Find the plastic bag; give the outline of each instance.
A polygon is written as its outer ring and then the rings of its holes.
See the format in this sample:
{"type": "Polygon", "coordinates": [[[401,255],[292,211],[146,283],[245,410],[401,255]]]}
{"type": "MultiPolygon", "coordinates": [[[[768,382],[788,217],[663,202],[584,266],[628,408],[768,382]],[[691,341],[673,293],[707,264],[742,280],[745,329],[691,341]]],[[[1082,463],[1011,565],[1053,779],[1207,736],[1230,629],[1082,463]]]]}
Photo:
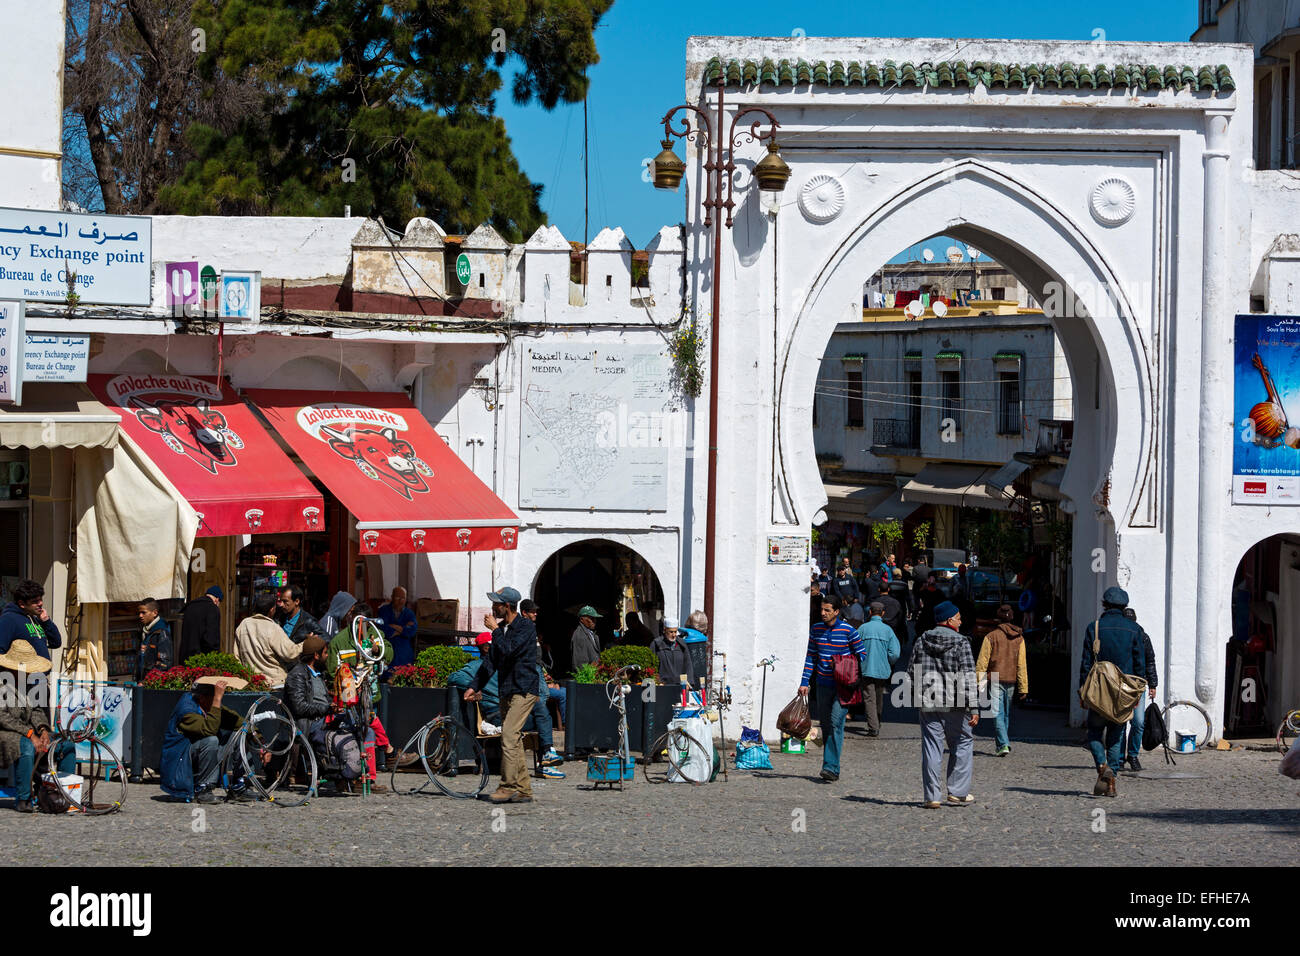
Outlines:
{"type": "Polygon", "coordinates": [[[752,728],[746,726],[742,726],[742,732],[740,738],[740,742],[745,743],[763,743],[763,739],[760,730],[752,728]]]}
{"type": "Polygon", "coordinates": [[[777,729],[793,738],[804,739],[808,736],[812,726],[812,720],[807,703],[807,699],[804,695],[796,694],[795,698],[780,712],[777,723],[777,729]]]}
{"type": "Polygon", "coordinates": [[[742,742],[737,744],[736,753],[736,768],[743,770],[773,769],[770,759],[770,748],[764,743],[754,743],[742,742]]]}
{"type": "Polygon", "coordinates": [[[1279,769],[1280,773],[1292,779],[1300,779],[1300,744],[1293,744],[1284,756],[1279,769]]]}

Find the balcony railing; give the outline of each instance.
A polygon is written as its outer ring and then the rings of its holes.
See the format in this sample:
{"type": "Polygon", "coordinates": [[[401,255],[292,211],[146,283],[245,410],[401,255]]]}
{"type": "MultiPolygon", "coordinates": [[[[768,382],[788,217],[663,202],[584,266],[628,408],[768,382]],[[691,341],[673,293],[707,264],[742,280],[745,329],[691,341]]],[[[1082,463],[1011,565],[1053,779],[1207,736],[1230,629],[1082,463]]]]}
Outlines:
{"type": "Polygon", "coordinates": [[[920,449],[920,419],[889,419],[875,418],[873,422],[873,445],[892,448],[920,449]]]}

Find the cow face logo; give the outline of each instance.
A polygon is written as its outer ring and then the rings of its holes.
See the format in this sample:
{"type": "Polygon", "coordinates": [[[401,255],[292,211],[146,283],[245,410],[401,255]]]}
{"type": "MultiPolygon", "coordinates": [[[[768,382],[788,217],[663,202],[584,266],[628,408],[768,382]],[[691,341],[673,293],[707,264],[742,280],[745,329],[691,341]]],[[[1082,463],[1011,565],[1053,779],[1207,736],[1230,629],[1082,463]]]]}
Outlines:
{"type": "Polygon", "coordinates": [[[303,510],[302,514],[307,523],[309,529],[315,530],[318,526],[320,517],[320,509],[313,506],[309,506],[303,510]]]}
{"type": "Polygon", "coordinates": [[[379,542],[379,532],[374,530],[367,530],[362,535],[362,542],[367,551],[375,551],[379,542]]]}
{"type": "Polygon", "coordinates": [[[422,550],[423,548],[426,535],[426,531],[422,529],[412,529],[411,534],[412,546],[417,550],[422,550]]]}
{"type": "Polygon", "coordinates": [[[251,509],[245,512],[245,517],[249,525],[250,531],[255,531],[260,528],[264,514],[263,510],[257,509],[251,509]]]}
{"type": "Polygon", "coordinates": [[[500,532],[503,544],[507,548],[513,547],[515,543],[516,533],[516,529],[510,528],[502,528],[500,532]]]}
{"type": "Polygon", "coordinates": [[[131,402],[140,423],[160,436],[165,444],[175,453],[186,455],[214,475],[220,466],[232,466],[237,464],[235,450],[243,447],[243,442],[229,427],[223,414],[212,408],[206,399],[197,399],[191,402],[168,400],[151,402],[133,396],[131,402]]]}
{"type": "Polygon", "coordinates": [[[430,491],[422,472],[431,470],[415,453],[413,446],[405,440],[398,438],[395,430],[387,427],[380,429],[349,427],[342,431],[329,426],[322,426],[320,432],[336,453],[355,462],[360,470],[368,477],[380,481],[388,487],[410,500],[413,492],[424,493],[430,491]]]}
{"type": "Polygon", "coordinates": [[[457,540],[462,548],[468,547],[471,536],[471,531],[468,529],[459,529],[456,533],[457,540]]]}

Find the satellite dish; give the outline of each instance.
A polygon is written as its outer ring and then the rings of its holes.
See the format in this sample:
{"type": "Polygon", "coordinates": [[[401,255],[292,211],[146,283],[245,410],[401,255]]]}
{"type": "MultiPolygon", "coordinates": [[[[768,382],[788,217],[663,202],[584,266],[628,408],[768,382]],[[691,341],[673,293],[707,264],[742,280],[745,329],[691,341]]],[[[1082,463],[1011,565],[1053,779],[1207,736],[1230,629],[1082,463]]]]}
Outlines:
{"type": "Polygon", "coordinates": [[[932,305],[932,310],[937,317],[942,318],[948,310],[948,306],[941,300],[936,300],[932,305]]]}
{"type": "Polygon", "coordinates": [[[932,262],[935,256],[934,251],[929,248],[925,248],[922,252],[922,258],[927,262],[932,262]]]}
{"type": "Polygon", "coordinates": [[[977,249],[967,246],[967,252],[971,261],[979,258],[981,254],[977,249]]]}
{"type": "Polygon", "coordinates": [[[919,299],[911,301],[904,309],[904,313],[913,318],[918,318],[922,315],[924,308],[919,299]]]}
{"type": "Polygon", "coordinates": [[[947,260],[951,263],[955,263],[963,261],[964,257],[962,250],[958,247],[954,245],[949,247],[946,251],[947,260]]]}

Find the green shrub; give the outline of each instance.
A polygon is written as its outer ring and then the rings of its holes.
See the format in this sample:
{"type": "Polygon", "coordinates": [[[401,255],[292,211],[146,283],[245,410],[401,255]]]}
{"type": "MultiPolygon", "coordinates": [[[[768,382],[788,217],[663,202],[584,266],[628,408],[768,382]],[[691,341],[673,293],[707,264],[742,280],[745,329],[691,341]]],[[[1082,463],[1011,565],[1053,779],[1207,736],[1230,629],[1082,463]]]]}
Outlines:
{"type": "Polygon", "coordinates": [[[599,674],[611,677],[619,668],[631,665],[641,668],[643,676],[656,678],[658,661],[656,653],[648,647],[633,645],[610,647],[600,654],[599,674]]]}
{"type": "Polygon", "coordinates": [[[575,670],[573,679],[576,683],[583,684],[594,684],[600,682],[596,666],[589,663],[581,666],[575,670]]]}
{"type": "Polygon", "coordinates": [[[466,665],[473,659],[469,653],[460,647],[451,645],[436,645],[421,651],[416,659],[416,667],[431,668],[436,672],[436,684],[426,686],[445,686],[448,676],[466,665]]]}
{"type": "Polygon", "coordinates": [[[196,668],[211,669],[217,674],[240,677],[251,682],[257,673],[233,655],[220,652],[209,652],[193,655],[183,663],[186,668],[196,668]]]}

